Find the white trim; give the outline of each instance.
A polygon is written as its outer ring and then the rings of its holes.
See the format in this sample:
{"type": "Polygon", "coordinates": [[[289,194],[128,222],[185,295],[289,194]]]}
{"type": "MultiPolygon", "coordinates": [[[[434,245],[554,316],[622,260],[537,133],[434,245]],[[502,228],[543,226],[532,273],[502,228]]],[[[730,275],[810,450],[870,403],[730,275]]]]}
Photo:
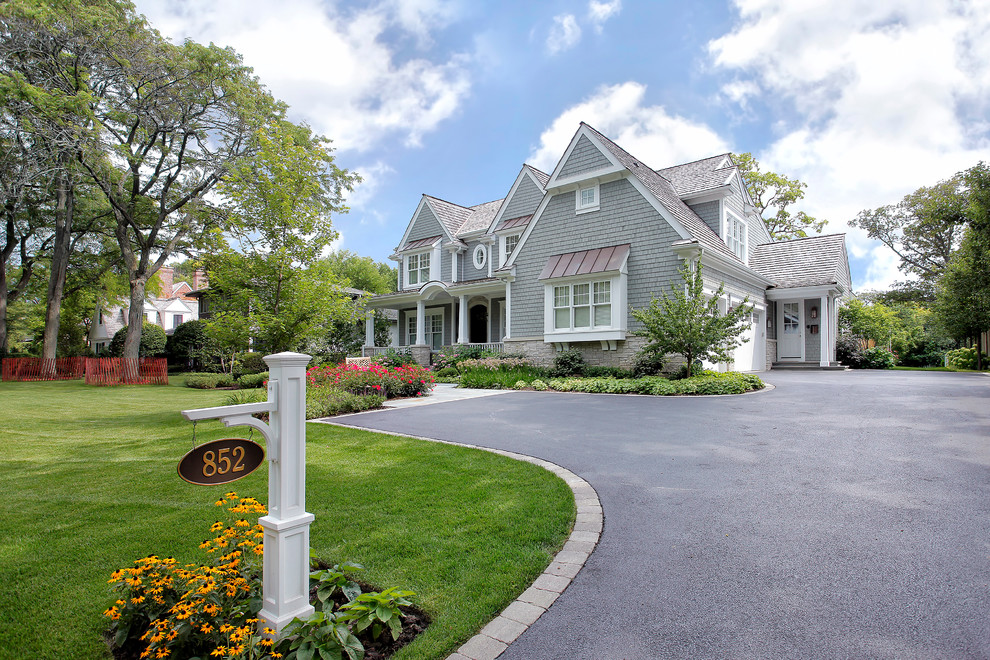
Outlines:
{"type": "Polygon", "coordinates": [[[476,270],[483,270],[489,261],[487,247],[484,245],[479,243],[474,249],[472,253],[472,262],[476,270]]]}
{"type": "Polygon", "coordinates": [[[600,142],[587,125],[582,124],[575,133],[562,156],[557,163],[547,183],[546,190],[596,177],[626,169],[611,152],[600,142]],[[581,173],[562,178],[560,173],[582,136],[587,137],[591,142],[605,157],[610,163],[611,167],[581,173]]]}
{"type": "Polygon", "coordinates": [[[546,196],[546,190],[532,171],[530,167],[524,164],[520,172],[509,191],[494,218],[488,228],[486,233],[490,234],[494,233],[495,229],[503,218],[505,212],[508,207],[512,197],[513,197],[521,184],[524,174],[528,176],[537,188],[544,193],[544,199],[546,196]]]}
{"type": "Polygon", "coordinates": [[[522,230],[512,233],[499,234],[499,245],[500,267],[503,267],[506,263],[511,255],[512,250],[508,250],[506,246],[507,239],[512,238],[517,238],[516,243],[513,249],[519,245],[522,233],[522,230]]]}
{"type": "Polygon", "coordinates": [[[596,181],[589,185],[579,186],[575,192],[575,210],[576,214],[581,214],[600,210],[600,184],[596,181]],[[593,201],[586,204],[583,201],[583,193],[589,190],[593,191],[593,201]]]}
{"type": "Polygon", "coordinates": [[[544,342],[616,340],[626,339],[627,275],[624,270],[544,280],[544,342]],[[570,311],[570,323],[573,324],[574,314],[574,297],[573,286],[588,283],[589,310],[591,326],[574,327],[559,329],[555,327],[554,287],[569,286],[568,307],[570,311]],[[609,292],[610,322],[608,326],[594,326],[594,286],[595,282],[609,282],[609,292]]]}
{"type": "Polygon", "coordinates": [[[689,194],[681,197],[682,201],[688,204],[698,204],[713,201],[719,201],[730,195],[732,191],[731,186],[723,185],[717,188],[704,190],[689,194]]]}
{"type": "MultiPolygon", "coordinates": [[[[418,342],[414,344],[407,343],[406,346],[417,345],[429,345],[432,350],[432,345],[427,340],[427,334],[425,322],[427,318],[435,317],[439,315],[441,319],[440,345],[443,346],[446,332],[446,320],[445,316],[446,309],[445,305],[429,307],[422,305],[423,314],[422,333],[422,342],[418,342]]],[[[403,337],[408,343],[409,339],[409,323],[411,318],[415,323],[417,336],[421,327],[418,312],[421,306],[418,304],[416,310],[405,310],[406,326],[402,329],[403,337]]],[[[419,341],[419,335],[415,338],[419,341]]]]}
{"type": "Polygon", "coordinates": [[[747,222],[724,204],[722,204],[722,220],[721,224],[722,230],[722,240],[731,251],[744,263],[748,265],[748,258],[750,250],[749,233],[749,226],[747,222]],[[737,228],[741,229],[742,235],[738,240],[742,249],[743,254],[739,254],[729,240],[731,236],[734,243],[737,240],[732,231],[731,223],[735,224],[737,228]]]}
{"type": "Polygon", "coordinates": [[[783,362],[804,362],[806,355],[805,319],[804,298],[796,298],[794,299],[783,299],[779,301],[777,305],[777,347],[778,349],[777,360],[783,362]],[[800,348],[800,357],[782,357],[781,352],[782,339],[784,332],[784,305],[789,303],[796,303],[798,306],[798,341],[800,348]]]}

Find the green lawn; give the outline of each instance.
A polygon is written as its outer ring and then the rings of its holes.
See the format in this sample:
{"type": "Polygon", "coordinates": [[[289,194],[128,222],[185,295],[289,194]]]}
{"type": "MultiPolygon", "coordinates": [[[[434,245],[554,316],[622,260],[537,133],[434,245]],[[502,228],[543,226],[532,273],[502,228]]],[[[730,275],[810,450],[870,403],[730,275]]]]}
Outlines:
{"type": "MultiPolygon", "coordinates": [[[[203,560],[199,547],[216,515],[212,502],[229,489],[267,501],[267,467],[227,486],[205,487],[186,484],[176,474],[176,463],[192,446],[192,425],[181,418],[179,410],[220,405],[228,393],[187,389],[175,378],[173,386],[87,387],[79,381],[48,383],[0,383],[0,438],[5,458],[0,464],[0,497],[4,503],[3,532],[0,536],[0,658],[109,658],[100,636],[106,622],[101,613],[109,603],[107,580],[111,571],[150,553],[175,556],[181,563],[203,560]]],[[[316,515],[310,537],[316,556],[333,561],[354,561],[367,566],[362,578],[381,587],[398,586],[417,592],[416,602],[433,616],[433,625],[396,658],[443,658],[480,628],[536,578],[563,543],[574,518],[574,503],[565,482],[542,469],[485,452],[310,423],[307,427],[307,509],[316,515]]],[[[197,425],[197,440],[242,436],[242,431],[211,422],[197,425]]]]}

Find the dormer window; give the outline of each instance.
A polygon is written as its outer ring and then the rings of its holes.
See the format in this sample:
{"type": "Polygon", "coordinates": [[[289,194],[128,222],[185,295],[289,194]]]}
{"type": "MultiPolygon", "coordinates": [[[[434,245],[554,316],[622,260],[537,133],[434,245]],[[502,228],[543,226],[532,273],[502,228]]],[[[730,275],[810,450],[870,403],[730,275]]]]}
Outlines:
{"type": "Polygon", "coordinates": [[[581,187],[577,190],[576,201],[576,212],[581,213],[598,210],[600,205],[599,202],[599,185],[596,183],[589,186],[581,187]]]}
{"type": "Polygon", "coordinates": [[[521,234],[514,234],[502,237],[501,261],[500,265],[504,265],[515,248],[518,244],[521,234]]]}

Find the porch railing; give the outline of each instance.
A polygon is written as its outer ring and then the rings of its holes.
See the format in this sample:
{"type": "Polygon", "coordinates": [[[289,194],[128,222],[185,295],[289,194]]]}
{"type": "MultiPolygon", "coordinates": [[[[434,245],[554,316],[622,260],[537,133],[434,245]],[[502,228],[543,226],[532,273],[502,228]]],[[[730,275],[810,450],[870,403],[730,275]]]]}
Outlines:
{"type": "Polygon", "coordinates": [[[374,347],[362,346],[362,357],[374,357],[378,355],[387,353],[391,351],[404,354],[410,352],[409,346],[383,347],[374,347]]]}

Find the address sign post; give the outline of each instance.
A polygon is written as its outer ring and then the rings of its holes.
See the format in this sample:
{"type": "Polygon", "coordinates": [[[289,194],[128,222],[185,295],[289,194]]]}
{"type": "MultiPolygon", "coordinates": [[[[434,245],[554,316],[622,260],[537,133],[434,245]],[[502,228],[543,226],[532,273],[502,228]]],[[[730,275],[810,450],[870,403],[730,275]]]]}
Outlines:
{"type": "Polygon", "coordinates": [[[268,400],[264,402],[182,411],[182,415],[189,421],[219,419],[226,426],[248,425],[256,429],[266,438],[269,471],[268,514],[259,520],[264,532],[263,575],[263,605],[259,616],[267,626],[279,632],[295,617],[304,618],[315,612],[309,601],[309,527],[315,516],[305,511],[305,445],[306,367],[312,356],[284,351],[264,358],[269,367],[268,400]],[[257,413],[269,413],[268,424],[252,416],[257,413]]]}

